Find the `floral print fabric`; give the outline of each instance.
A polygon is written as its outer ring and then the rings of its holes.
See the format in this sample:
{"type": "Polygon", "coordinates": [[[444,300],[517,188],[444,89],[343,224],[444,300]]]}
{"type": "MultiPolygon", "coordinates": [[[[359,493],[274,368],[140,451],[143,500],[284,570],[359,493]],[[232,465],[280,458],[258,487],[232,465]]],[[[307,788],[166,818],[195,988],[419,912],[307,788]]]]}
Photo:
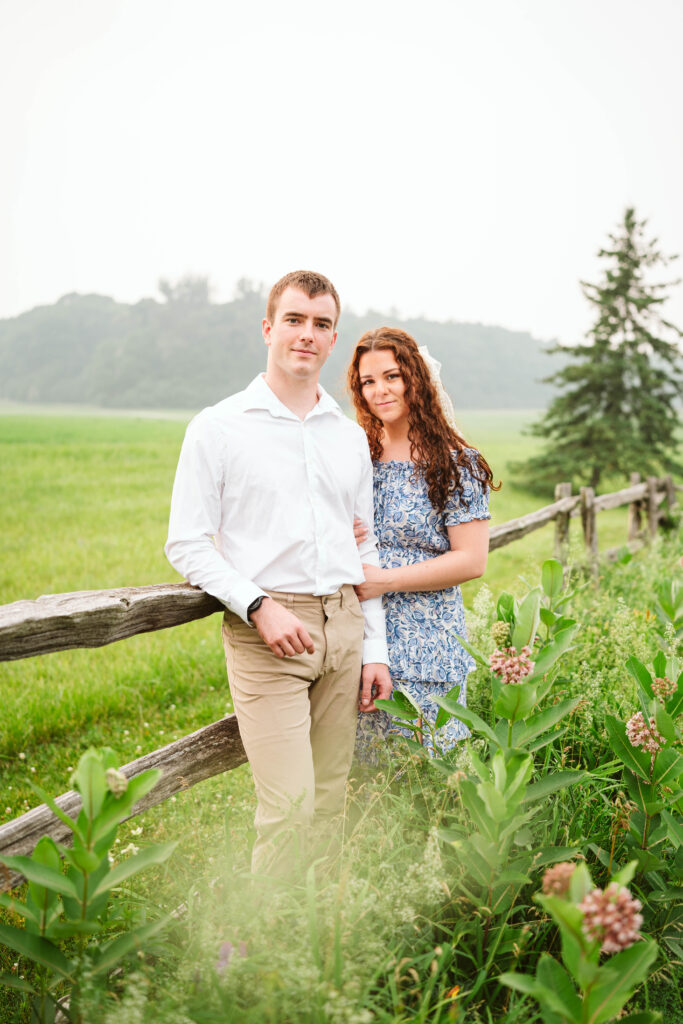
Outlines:
{"type": "MultiPolygon", "coordinates": [[[[466,678],[475,663],[457,641],[455,634],[465,635],[465,616],[460,588],[456,586],[445,590],[410,593],[397,592],[384,595],[390,670],[394,684],[403,687],[425,711],[425,715],[433,722],[439,709],[432,699],[460,686],[460,703],[466,704],[466,678]]],[[[430,504],[426,480],[416,472],[413,462],[381,461],[374,463],[374,527],[379,543],[380,564],[384,568],[394,568],[424,561],[450,550],[447,526],[488,519],[488,489],[459,465],[460,484],[441,515],[430,504]]],[[[382,712],[360,714],[357,752],[361,759],[375,740],[385,738],[388,732],[412,735],[382,712]]],[[[469,733],[464,724],[451,719],[439,732],[439,744],[446,750],[469,733]]],[[[473,448],[466,451],[474,463],[478,454],[473,448]]],[[[428,734],[424,733],[424,743],[429,746],[428,734]]]]}

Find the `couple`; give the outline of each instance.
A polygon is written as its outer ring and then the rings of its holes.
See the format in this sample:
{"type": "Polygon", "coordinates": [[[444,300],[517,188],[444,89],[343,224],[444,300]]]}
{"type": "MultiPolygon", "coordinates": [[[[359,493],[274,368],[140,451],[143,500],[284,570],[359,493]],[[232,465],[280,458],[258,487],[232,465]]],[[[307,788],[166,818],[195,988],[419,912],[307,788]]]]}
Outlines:
{"type": "MultiPolygon", "coordinates": [[[[312,825],[331,825],[344,807],[345,787],[356,740],[358,718],[375,720],[374,739],[387,733],[387,718],[374,708],[373,697],[389,698],[393,677],[414,694],[432,721],[437,708],[429,699],[460,684],[463,703],[470,661],[451,633],[465,628],[458,584],[483,573],[488,546],[487,493],[492,480],[489,467],[448,422],[428,368],[414,341],[400,330],[384,328],[366,333],[356,347],[348,379],[360,426],[351,422],[318,383],[320,371],[336,341],[340,304],[334,285],[322,275],[300,270],[282,277],[271,289],[261,330],[268,349],[267,369],[244,390],[201,412],[188,426],[175,479],[166,552],[171,564],[188,580],[225,603],[223,634],[230,688],[242,739],[252,769],[257,797],[252,869],[273,874],[287,872],[295,843],[304,842],[312,825]]],[[[360,728],[360,747],[367,746],[368,728],[360,728]]]]}

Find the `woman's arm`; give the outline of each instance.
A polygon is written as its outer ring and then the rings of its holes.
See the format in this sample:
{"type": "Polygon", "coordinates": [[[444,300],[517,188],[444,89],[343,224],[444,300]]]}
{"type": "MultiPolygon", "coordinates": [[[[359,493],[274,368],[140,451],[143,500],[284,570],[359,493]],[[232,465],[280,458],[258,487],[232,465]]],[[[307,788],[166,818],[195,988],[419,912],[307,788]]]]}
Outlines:
{"type": "Polygon", "coordinates": [[[489,529],[488,520],[473,520],[469,522],[447,527],[451,551],[418,563],[393,569],[382,569],[364,563],[365,582],[354,588],[361,602],[389,592],[411,592],[441,590],[481,576],[486,568],[489,539],[489,529]]]}

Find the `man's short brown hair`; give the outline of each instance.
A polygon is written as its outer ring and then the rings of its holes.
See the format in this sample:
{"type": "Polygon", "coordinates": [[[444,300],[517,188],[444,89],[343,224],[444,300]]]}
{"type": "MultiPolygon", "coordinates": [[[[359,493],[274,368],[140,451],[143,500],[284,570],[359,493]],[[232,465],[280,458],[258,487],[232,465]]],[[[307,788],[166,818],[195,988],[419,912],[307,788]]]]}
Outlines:
{"type": "Polygon", "coordinates": [[[311,271],[297,270],[284,276],[273,285],[268,297],[266,311],[266,319],[272,324],[274,320],[279,300],[286,288],[291,287],[301,290],[310,298],[324,294],[329,294],[335,302],[337,313],[334,326],[336,327],[340,313],[340,302],[338,294],[332,283],[323,275],[311,271]]]}

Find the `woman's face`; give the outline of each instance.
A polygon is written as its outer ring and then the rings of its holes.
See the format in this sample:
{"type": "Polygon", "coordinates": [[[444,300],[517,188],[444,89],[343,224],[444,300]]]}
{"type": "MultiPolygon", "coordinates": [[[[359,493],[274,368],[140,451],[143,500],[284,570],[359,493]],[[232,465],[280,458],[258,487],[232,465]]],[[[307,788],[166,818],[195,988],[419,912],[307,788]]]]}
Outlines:
{"type": "Polygon", "coordinates": [[[367,352],[362,355],[359,362],[359,374],[362,394],[371,413],[386,425],[395,424],[409,417],[409,408],[405,398],[406,387],[393,350],[387,349],[367,352]]]}

